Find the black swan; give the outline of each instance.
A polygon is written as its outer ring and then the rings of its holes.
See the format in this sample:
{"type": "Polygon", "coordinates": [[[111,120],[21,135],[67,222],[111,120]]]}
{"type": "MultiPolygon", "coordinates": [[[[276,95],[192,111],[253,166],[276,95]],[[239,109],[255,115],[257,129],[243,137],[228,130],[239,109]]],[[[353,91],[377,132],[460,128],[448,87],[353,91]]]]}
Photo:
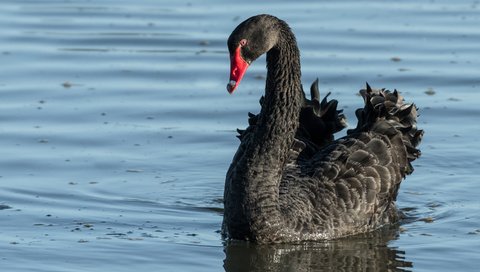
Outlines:
{"type": "Polygon", "coordinates": [[[345,127],[345,117],[337,108],[337,100],[327,101],[326,97],[320,102],[317,81],[311,86],[311,100],[307,99],[302,89],[299,52],[294,35],[285,22],[271,15],[256,15],[239,24],[227,40],[231,61],[230,81],[226,89],[231,93],[235,90],[251,62],[266,52],[267,72],[265,95],[260,99],[261,111],[258,115],[249,113],[249,128],[238,131],[241,142],[228,171],[225,184],[223,234],[230,239],[246,240],[261,243],[272,243],[332,239],[370,231],[399,220],[395,202],[402,179],[413,171],[411,162],[421,155],[417,147],[424,132],[416,128],[417,108],[412,104],[405,104],[397,91],[375,90],[368,86],[360,92],[366,106],[356,111],[358,122],[357,127],[348,131],[345,137],[335,140],[332,135],[345,127]]]}

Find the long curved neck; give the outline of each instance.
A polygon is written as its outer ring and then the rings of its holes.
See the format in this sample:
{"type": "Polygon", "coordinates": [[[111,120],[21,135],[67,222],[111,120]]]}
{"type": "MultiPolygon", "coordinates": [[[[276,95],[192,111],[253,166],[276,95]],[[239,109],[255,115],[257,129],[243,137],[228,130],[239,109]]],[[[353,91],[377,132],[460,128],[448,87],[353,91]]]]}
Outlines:
{"type": "Polygon", "coordinates": [[[301,76],[299,51],[294,37],[288,28],[281,33],[279,43],[267,52],[267,66],[268,72],[266,81],[265,96],[257,126],[254,138],[254,143],[251,148],[254,153],[255,165],[259,166],[264,165],[269,171],[277,174],[276,178],[261,179],[261,185],[273,181],[279,182],[284,165],[285,160],[287,156],[299,124],[299,114],[303,100],[303,96],[300,78],[301,76]]]}
{"type": "Polygon", "coordinates": [[[277,43],[267,54],[267,62],[268,76],[267,74],[265,96],[261,111],[252,140],[246,148],[242,163],[245,163],[245,172],[240,183],[245,194],[242,202],[247,203],[245,214],[251,225],[250,229],[257,235],[271,235],[263,232],[272,232],[272,226],[282,229],[282,218],[279,206],[279,186],[290,148],[293,142],[295,134],[299,124],[299,115],[303,100],[303,92],[301,86],[300,58],[298,48],[293,34],[287,26],[281,33],[277,43]]]}

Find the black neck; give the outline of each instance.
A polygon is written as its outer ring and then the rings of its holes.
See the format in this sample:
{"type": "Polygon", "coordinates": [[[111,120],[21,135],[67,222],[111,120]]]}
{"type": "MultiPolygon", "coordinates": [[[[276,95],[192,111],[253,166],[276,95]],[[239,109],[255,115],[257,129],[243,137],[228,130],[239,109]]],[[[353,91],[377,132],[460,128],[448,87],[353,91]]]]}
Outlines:
{"type": "Polygon", "coordinates": [[[301,77],[299,51],[294,37],[288,27],[281,32],[277,45],[267,52],[267,63],[268,73],[266,83],[265,97],[253,139],[246,148],[243,162],[246,170],[242,186],[246,195],[244,201],[250,203],[245,215],[251,218],[250,222],[260,222],[259,227],[252,226],[259,234],[264,223],[268,222],[272,225],[281,225],[281,216],[279,208],[279,186],[290,148],[293,142],[295,134],[299,124],[299,115],[303,100],[303,95],[300,78],[301,77]]]}

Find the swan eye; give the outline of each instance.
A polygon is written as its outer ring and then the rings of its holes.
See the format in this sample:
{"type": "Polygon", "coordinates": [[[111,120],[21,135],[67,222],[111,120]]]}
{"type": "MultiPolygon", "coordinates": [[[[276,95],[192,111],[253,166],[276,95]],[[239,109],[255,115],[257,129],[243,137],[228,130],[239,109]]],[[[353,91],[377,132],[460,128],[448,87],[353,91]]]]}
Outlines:
{"type": "Polygon", "coordinates": [[[240,42],[240,46],[245,46],[247,44],[247,40],[246,39],[242,39],[240,42]]]}

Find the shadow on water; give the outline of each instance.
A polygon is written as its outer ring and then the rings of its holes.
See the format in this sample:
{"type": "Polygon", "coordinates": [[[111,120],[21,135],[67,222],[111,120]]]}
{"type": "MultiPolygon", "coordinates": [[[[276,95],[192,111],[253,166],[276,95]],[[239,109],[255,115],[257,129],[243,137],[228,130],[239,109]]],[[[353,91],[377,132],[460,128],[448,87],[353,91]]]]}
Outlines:
{"type": "Polygon", "coordinates": [[[311,242],[299,244],[257,245],[251,243],[235,241],[228,242],[224,249],[226,256],[224,263],[225,271],[231,272],[242,271],[293,271],[297,272],[314,271],[410,271],[414,264],[404,259],[405,252],[388,245],[389,242],[398,238],[399,226],[390,226],[371,233],[330,241],[320,242],[311,242]]]}

